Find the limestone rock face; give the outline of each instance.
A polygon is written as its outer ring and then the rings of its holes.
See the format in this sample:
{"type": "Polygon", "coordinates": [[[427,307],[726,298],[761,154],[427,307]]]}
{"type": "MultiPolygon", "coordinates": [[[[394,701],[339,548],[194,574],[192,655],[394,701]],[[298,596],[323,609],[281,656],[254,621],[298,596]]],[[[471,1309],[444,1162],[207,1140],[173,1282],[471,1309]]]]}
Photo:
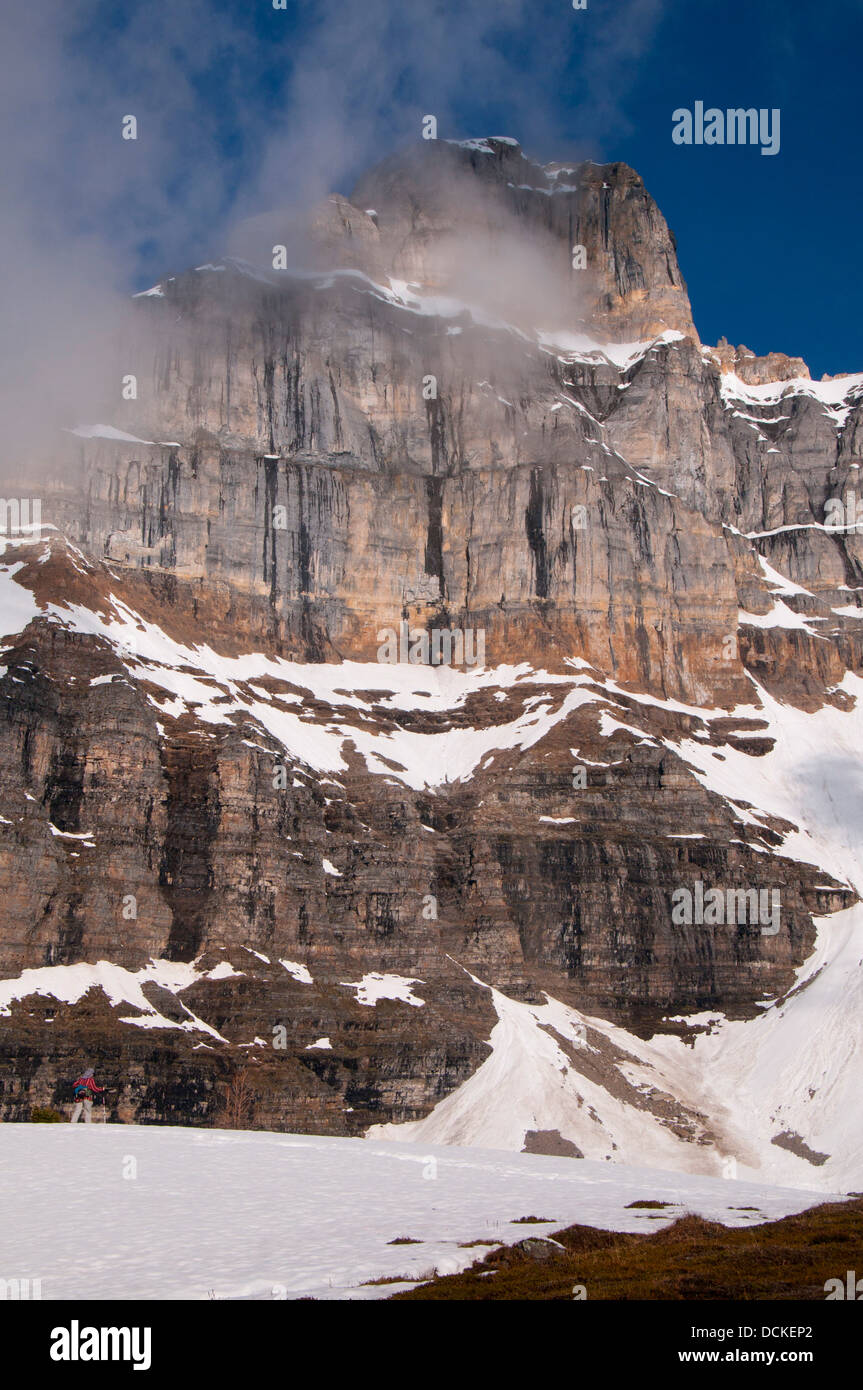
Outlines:
{"type": "Polygon", "coordinates": [[[724,339],[714,348],[706,348],[705,352],[719,364],[724,373],[732,373],[749,385],[761,385],[771,382],[810,378],[809,368],[801,358],[790,357],[783,353],[773,352],[761,357],[742,345],[735,348],[724,339]]]}
{"type": "Polygon", "coordinates": [[[525,313],[552,315],[566,310],[568,322],[597,327],[611,340],[633,341],[672,329],[695,335],[688,298],[678,265],[674,238],[639,176],[625,164],[540,165],[527,158],[513,139],[493,138],[464,142],[430,141],[386,161],[362,178],[350,196],[356,206],[373,208],[385,259],[396,275],[447,290],[461,281],[481,290],[490,302],[514,303],[525,313]],[[518,281],[529,278],[531,304],[519,304],[518,281]],[[575,247],[583,247],[587,266],[579,268],[575,247]],[[495,286],[498,278],[512,282],[495,286]]]}
{"type": "MultiPolygon", "coordinates": [[[[820,862],[787,852],[794,825],[712,785],[697,757],[747,757],[755,774],[776,743],[767,699],[801,710],[847,707],[846,673],[861,671],[862,533],[829,520],[857,486],[863,428],[863,378],[813,384],[799,360],[699,344],[670,231],[638,176],[624,165],[537,166],[509,139],[430,143],[387,160],[303,222],[304,267],[231,259],[174,277],[138,301],[139,331],[129,350],[139,394],[76,438],[79,470],[45,493],[45,537],[10,539],[0,566],[4,717],[0,730],[0,1046],[7,1064],[0,1116],[23,1119],[32,1104],[57,1103],[82,1051],[119,1079],[114,1118],[212,1123],[229,1112],[252,1124],[360,1135],[372,1122],[419,1119],[478,1069],[496,1016],[490,986],[528,1004],[548,996],[647,1036],[709,1009],[743,1019],[790,987],[814,940],[813,916],[848,906],[855,894],[820,862]],[[674,895],[699,883],[781,894],[781,925],[673,920],[674,895]],[[427,655],[443,640],[467,659],[435,666],[427,655]]],[[[662,1100],[655,1112],[703,1137],[703,1123],[662,1100]]]]}

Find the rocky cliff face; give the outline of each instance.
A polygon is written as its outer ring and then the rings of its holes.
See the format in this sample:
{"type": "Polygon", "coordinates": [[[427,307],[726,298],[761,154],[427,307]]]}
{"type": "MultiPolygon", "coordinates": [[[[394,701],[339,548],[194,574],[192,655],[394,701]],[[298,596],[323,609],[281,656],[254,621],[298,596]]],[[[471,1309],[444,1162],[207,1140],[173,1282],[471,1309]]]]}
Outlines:
{"type": "MultiPolygon", "coordinates": [[[[669,228],[636,174],[624,165],[537,166],[507,139],[429,144],[387,161],[294,228],[270,220],[254,236],[301,256],[302,265],[231,259],[172,278],[138,299],[140,330],[128,350],[138,389],[111,421],[77,428],[80,471],[43,498],[47,536],[9,538],[4,555],[0,983],[3,1118],[55,1101],[84,1054],[116,1080],[116,1118],[213,1123],[227,1087],[248,1124],[360,1134],[374,1121],[418,1121],[478,1072],[502,997],[538,1009],[545,995],[619,1030],[592,1044],[593,1081],[693,1147],[696,1167],[735,1149],[720,1121],[664,1087],[634,1088],[622,1038],[691,1032],[687,1019],[711,1009],[742,1021],[788,991],[816,941],[813,918],[854,904],[858,886],[839,858],[803,846],[807,830],[758,788],[784,740],[778,710],[839,717],[855,709],[863,587],[859,533],[829,511],[857,485],[863,376],[813,384],[804,363],[699,343],[669,228]],[[781,897],[778,919],[675,920],[674,902],[699,884],[781,897]],[[436,642],[457,659],[431,665],[436,642]]],[[[563,1066],[585,1077],[584,1037],[543,1022],[567,1048],[563,1066]]],[[[599,1114],[595,1151],[626,1156],[599,1114]]]]}

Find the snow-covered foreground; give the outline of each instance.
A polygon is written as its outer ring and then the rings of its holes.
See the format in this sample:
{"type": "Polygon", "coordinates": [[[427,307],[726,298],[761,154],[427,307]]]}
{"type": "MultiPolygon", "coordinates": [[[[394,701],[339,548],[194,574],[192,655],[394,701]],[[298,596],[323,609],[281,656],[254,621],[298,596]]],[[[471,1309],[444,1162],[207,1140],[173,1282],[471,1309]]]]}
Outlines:
{"type": "Polygon", "coordinates": [[[414,1281],[433,1270],[454,1273],[482,1255],[484,1247],[460,1248],[460,1241],[512,1242],[575,1222],[625,1231],[654,1230],[688,1210],[733,1226],[779,1218],[824,1200],[819,1194],[612,1164],[490,1151],[268,1133],[94,1125],[7,1125],[0,1126],[0,1225],[3,1255],[0,1278],[41,1280],[43,1299],[189,1299],[385,1297],[403,1284],[361,1287],[365,1280],[403,1275],[414,1281]],[[626,1209],[636,1199],[674,1203],[662,1212],[626,1209]],[[548,1226],[513,1224],[528,1215],[551,1219],[548,1226]],[[387,1243],[405,1236],[422,1243],[400,1246],[387,1243]]]}

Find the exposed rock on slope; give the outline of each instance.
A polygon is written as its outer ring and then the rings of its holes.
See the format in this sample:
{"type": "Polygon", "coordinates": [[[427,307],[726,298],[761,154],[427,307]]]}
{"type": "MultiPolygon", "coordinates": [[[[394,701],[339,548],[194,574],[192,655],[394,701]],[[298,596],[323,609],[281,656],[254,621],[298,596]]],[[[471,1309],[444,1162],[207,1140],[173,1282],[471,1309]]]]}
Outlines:
{"type": "MultiPolygon", "coordinates": [[[[48,536],[9,540],[0,565],[4,706],[0,835],[0,1046],[11,1063],[1,1098],[6,1119],[61,1096],[83,1052],[120,1080],[116,1116],[205,1123],[217,1117],[220,1086],[243,1066],[252,1078],[249,1123],[361,1134],[371,1122],[428,1124],[435,1135],[474,1130],[459,1095],[486,1103],[490,1032],[506,1016],[509,1069],[540,1040],[541,1093],[565,1073],[561,1096],[480,1133],[505,1144],[552,1132],[590,1157],[622,1157],[649,1130],[659,1162],[715,1169],[729,1155],[803,1182],[807,1159],[734,1121],[731,1070],[700,1089],[681,1058],[694,1014],[725,1014],[757,1040],[804,965],[861,892],[850,812],[831,822],[848,766],[829,746],[855,747],[863,585],[859,531],[828,523],[828,504],[856,486],[863,375],[815,384],[796,360],[699,345],[669,230],[638,177],[625,166],[538,167],[509,140],[427,145],[387,161],[284,238],[304,261],[282,272],[232,258],[173,278],[139,299],[140,339],[128,349],[140,390],[109,423],[77,426],[82,481],[58,484],[42,502],[48,536]],[[780,921],[674,921],[674,893],[699,885],[781,896],[780,921]],[[416,639],[455,629],[483,635],[484,659],[460,669],[378,660],[386,629],[416,639]],[[784,797],[789,730],[813,743],[814,780],[807,798],[784,797]],[[585,246],[587,270],[573,268],[573,246],[585,246]]],[[[847,1140],[828,1107],[810,1127],[796,1110],[782,1127],[843,1175],[847,1140]]],[[[814,1089],[803,1066],[793,1093],[814,1089]]]]}

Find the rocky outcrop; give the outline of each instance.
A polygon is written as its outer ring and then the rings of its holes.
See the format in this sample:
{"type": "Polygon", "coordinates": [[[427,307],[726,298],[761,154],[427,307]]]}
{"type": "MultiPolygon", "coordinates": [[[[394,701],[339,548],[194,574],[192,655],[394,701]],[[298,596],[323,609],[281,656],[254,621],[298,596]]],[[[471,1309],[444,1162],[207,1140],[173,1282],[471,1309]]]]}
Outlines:
{"type": "Polygon", "coordinates": [[[722,373],[732,373],[748,385],[761,385],[773,382],[810,378],[809,368],[801,358],[792,358],[783,353],[773,352],[760,357],[743,345],[736,347],[729,345],[726,339],[721,338],[716,347],[705,348],[705,353],[720,366],[722,373]]]}

